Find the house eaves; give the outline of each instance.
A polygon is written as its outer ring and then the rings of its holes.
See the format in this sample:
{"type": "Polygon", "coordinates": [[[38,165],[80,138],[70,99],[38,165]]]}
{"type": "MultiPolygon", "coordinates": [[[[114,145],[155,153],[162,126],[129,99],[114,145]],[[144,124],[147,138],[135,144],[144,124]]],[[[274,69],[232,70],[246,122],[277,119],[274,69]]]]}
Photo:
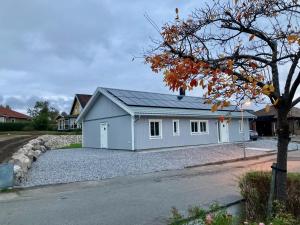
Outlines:
{"type": "MultiPolygon", "coordinates": [[[[239,118],[243,117],[241,112],[233,111],[232,112],[228,111],[221,111],[212,112],[209,110],[203,110],[183,109],[165,108],[147,107],[130,107],[130,108],[133,112],[135,116],[162,116],[171,117],[173,116],[190,117],[217,118],[221,116],[235,118],[239,118]]],[[[256,116],[247,112],[244,112],[243,115],[244,118],[256,118],[256,116]]]]}

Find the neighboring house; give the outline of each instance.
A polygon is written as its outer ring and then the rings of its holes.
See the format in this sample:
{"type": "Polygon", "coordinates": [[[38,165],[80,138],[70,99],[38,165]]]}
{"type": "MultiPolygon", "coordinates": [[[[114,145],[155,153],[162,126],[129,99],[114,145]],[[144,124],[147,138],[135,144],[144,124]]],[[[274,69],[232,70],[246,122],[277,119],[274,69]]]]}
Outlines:
{"type": "Polygon", "coordinates": [[[77,122],[82,123],[83,147],[90,148],[104,148],[113,149],[136,150],[161,148],[181,146],[188,146],[217,143],[243,141],[243,136],[242,127],[245,127],[245,140],[249,140],[249,124],[248,119],[256,116],[244,111],[244,125],[241,121],[241,112],[232,111],[236,107],[231,107],[215,112],[211,112],[211,105],[204,104],[203,98],[180,95],[163,94],[106,88],[98,88],[87,105],[78,117],[77,122]],[[231,119],[228,121],[223,119],[223,117],[231,119]]]}
{"type": "Polygon", "coordinates": [[[82,110],[86,105],[91,97],[91,95],[83,94],[76,94],[74,98],[70,112],[70,114],[68,115],[60,115],[56,118],[57,122],[58,130],[62,131],[78,129],[81,129],[81,125],[80,123],[78,124],[77,125],[76,120],[78,116],[82,110]]]}
{"type": "Polygon", "coordinates": [[[30,121],[31,119],[32,118],[26,115],[15,111],[7,108],[1,107],[0,108],[0,122],[19,122],[30,121]]]}
{"type": "MultiPolygon", "coordinates": [[[[266,112],[264,108],[255,112],[256,117],[255,122],[256,129],[260,137],[261,136],[275,136],[276,134],[277,112],[273,105],[272,107],[271,105],[269,112],[266,112]]],[[[290,132],[291,134],[295,134],[299,135],[300,133],[300,109],[296,107],[293,107],[290,112],[289,111],[288,117],[290,132]]]]}

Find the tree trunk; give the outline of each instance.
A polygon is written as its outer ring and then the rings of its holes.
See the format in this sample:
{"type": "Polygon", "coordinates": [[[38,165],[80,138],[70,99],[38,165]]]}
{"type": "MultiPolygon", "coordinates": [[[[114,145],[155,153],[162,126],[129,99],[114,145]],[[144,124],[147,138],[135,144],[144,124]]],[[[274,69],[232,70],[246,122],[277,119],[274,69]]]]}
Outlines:
{"type": "Polygon", "coordinates": [[[287,199],[287,160],[288,146],[290,139],[289,126],[287,116],[288,113],[285,107],[280,107],[278,110],[277,129],[278,141],[277,148],[278,146],[277,161],[277,166],[276,187],[275,198],[280,201],[285,202],[287,199]]]}

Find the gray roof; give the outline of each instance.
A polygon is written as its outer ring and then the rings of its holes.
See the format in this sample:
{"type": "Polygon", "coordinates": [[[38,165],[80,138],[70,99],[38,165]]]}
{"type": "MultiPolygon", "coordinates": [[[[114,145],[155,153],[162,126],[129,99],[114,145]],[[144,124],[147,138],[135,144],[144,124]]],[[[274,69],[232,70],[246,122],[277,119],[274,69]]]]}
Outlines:
{"type": "Polygon", "coordinates": [[[132,116],[141,116],[145,115],[158,116],[183,116],[192,117],[213,118],[217,118],[220,116],[226,116],[234,118],[241,118],[242,114],[246,118],[255,118],[255,115],[248,112],[241,113],[241,111],[238,111],[236,106],[231,106],[215,112],[211,112],[211,105],[207,104],[204,104],[204,99],[199,97],[185,96],[178,98],[178,95],[164,94],[137,91],[106,88],[98,87],[85,108],[82,111],[77,119],[77,122],[81,122],[86,113],[93,107],[99,95],[104,95],[132,116]]]}
{"type": "MultiPolygon", "coordinates": [[[[114,89],[110,88],[103,88],[108,92],[115,97],[128,106],[150,107],[167,108],[189,109],[206,110],[211,110],[211,105],[204,103],[205,99],[204,98],[188,96],[184,96],[183,95],[181,99],[178,95],[168,94],[164,94],[147,92],[127,90],[114,89]]],[[[221,110],[225,111],[232,111],[236,110],[236,106],[230,106],[221,110]]]]}

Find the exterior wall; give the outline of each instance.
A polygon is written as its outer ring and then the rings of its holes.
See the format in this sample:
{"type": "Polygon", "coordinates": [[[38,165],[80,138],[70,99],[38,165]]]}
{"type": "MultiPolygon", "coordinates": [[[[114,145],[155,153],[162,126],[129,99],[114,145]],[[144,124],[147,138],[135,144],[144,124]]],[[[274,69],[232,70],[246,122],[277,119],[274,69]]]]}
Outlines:
{"type": "Polygon", "coordinates": [[[83,128],[83,147],[90,148],[100,148],[100,123],[108,123],[108,149],[120,149],[131,150],[132,146],[131,129],[131,116],[126,112],[106,97],[102,95],[100,95],[93,106],[87,114],[84,119],[82,124],[83,128]]]}
{"type": "Polygon", "coordinates": [[[76,98],[73,110],[72,109],[71,115],[76,115],[76,116],[80,114],[81,110],[81,107],[79,101],[76,99],[78,98],[76,98]]]}
{"type": "Polygon", "coordinates": [[[0,122],[5,122],[9,123],[14,122],[27,122],[30,121],[26,119],[14,118],[10,118],[0,117],[0,122]]]}
{"type": "Polygon", "coordinates": [[[81,125],[76,124],[76,118],[67,118],[63,117],[57,120],[57,124],[58,130],[62,131],[63,130],[72,130],[76,129],[81,128],[81,125]]]}
{"type": "Polygon", "coordinates": [[[230,142],[234,142],[243,141],[243,139],[246,141],[250,140],[249,127],[249,121],[248,119],[244,119],[244,138],[243,136],[243,132],[240,132],[240,124],[238,124],[242,121],[238,119],[232,119],[231,123],[229,125],[229,140],[230,142]]]}
{"type": "MultiPolygon", "coordinates": [[[[219,143],[218,126],[218,119],[193,118],[177,117],[178,118],[168,117],[161,117],[163,118],[155,117],[136,117],[135,122],[135,149],[146,149],[166,147],[186,146],[219,143]],[[149,119],[162,119],[162,139],[150,139],[149,134],[149,119]],[[190,120],[208,120],[208,134],[191,135],[190,120]],[[179,126],[180,136],[173,136],[173,120],[179,120],[179,126]]],[[[229,132],[229,142],[243,141],[243,135],[239,129],[239,119],[232,119],[230,123],[228,128],[229,132]]],[[[249,122],[246,118],[244,121],[245,135],[245,140],[249,140],[249,122]]]]}

